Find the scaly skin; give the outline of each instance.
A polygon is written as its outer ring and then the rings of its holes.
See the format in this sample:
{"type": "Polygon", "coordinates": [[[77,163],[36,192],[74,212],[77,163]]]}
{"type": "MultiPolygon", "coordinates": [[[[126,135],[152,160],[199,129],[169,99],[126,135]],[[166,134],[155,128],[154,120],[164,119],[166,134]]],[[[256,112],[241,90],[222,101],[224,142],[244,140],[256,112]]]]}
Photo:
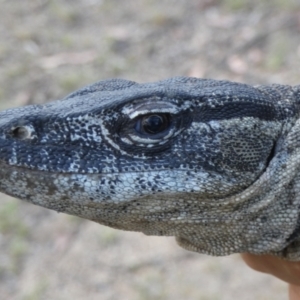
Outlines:
{"type": "Polygon", "coordinates": [[[38,205],[98,222],[119,229],[144,232],[149,235],[175,236],[179,245],[189,250],[215,255],[224,255],[240,252],[278,255],[290,260],[300,260],[300,222],[299,218],[300,196],[300,123],[299,119],[300,87],[276,85],[255,87],[231,82],[179,77],[153,83],[141,84],[125,80],[109,80],[100,82],[82,89],[61,100],[40,106],[34,105],[0,112],[0,191],[38,205]]]}

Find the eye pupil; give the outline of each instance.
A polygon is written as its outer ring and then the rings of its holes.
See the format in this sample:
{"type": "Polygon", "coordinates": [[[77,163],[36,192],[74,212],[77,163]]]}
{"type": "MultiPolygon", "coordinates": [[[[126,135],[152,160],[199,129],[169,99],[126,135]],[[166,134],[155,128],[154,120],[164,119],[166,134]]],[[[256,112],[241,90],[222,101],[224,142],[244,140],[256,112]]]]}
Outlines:
{"type": "Polygon", "coordinates": [[[142,121],[142,127],[145,132],[151,134],[156,134],[161,132],[166,129],[168,125],[168,121],[167,116],[163,115],[148,115],[150,116],[145,116],[142,121]]]}

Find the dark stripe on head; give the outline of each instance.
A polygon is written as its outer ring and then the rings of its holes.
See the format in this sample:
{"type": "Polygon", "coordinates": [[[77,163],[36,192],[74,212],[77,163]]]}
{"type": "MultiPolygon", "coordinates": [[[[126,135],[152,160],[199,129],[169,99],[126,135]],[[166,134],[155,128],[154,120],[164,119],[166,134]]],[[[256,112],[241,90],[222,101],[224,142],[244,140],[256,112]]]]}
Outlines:
{"type": "Polygon", "coordinates": [[[214,120],[226,120],[234,118],[252,117],[267,121],[273,121],[281,119],[277,112],[275,108],[272,104],[266,102],[256,103],[253,101],[246,101],[242,102],[228,102],[223,104],[217,105],[212,106],[208,104],[204,104],[199,107],[194,109],[194,120],[198,122],[208,122],[214,120]]]}

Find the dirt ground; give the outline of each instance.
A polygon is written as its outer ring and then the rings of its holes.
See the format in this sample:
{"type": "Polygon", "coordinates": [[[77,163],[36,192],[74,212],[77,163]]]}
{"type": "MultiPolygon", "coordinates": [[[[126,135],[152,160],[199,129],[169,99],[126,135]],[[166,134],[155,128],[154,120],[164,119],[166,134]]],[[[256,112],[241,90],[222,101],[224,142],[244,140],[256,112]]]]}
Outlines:
{"type": "MultiPolygon", "coordinates": [[[[300,83],[300,0],[208,0],[204,1],[190,0],[129,0],[125,1],[109,0],[0,0],[0,109],[33,103],[41,103],[60,98],[78,88],[101,79],[115,77],[124,78],[140,82],[153,81],[177,75],[182,75],[239,81],[254,84],[277,83],[296,85],[300,83]]],[[[44,209],[1,195],[0,204],[0,299],[23,299],[27,300],[48,299],[100,299],[107,300],[122,299],[141,300],[190,299],[213,300],[242,299],[286,299],[286,285],[275,278],[254,272],[245,266],[238,255],[221,258],[216,258],[189,252],[178,247],[173,238],[147,237],[142,234],[117,231],[94,223],[44,209]]]]}

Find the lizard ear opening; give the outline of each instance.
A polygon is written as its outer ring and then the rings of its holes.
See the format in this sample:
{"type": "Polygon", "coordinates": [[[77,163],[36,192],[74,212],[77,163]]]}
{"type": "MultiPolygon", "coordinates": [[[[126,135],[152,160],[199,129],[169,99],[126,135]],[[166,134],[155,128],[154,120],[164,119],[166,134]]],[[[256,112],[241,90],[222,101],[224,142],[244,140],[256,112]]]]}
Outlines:
{"type": "Polygon", "coordinates": [[[274,141],[274,144],[269,155],[267,159],[266,166],[267,167],[268,167],[272,159],[274,158],[275,154],[276,147],[276,143],[274,141]]]}

